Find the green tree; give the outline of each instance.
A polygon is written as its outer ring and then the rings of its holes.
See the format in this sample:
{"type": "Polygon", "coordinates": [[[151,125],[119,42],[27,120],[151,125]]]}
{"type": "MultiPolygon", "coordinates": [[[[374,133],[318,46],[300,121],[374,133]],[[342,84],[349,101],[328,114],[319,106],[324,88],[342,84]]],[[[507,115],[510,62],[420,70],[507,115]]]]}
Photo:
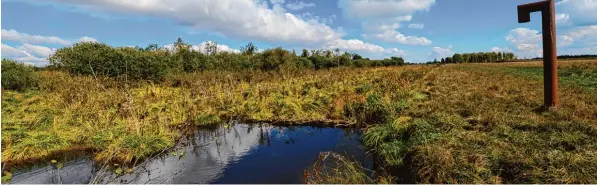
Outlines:
{"type": "Polygon", "coordinates": [[[453,57],[452,57],[455,63],[463,63],[464,61],[463,55],[461,54],[454,54],[453,57]]]}
{"type": "Polygon", "coordinates": [[[360,60],[364,58],[360,55],[356,53],[353,53],[352,56],[352,60],[360,60]]]}
{"type": "Polygon", "coordinates": [[[257,52],[258,48],[251,42],[245,46],[241,47],[241,52],[243,55],[247,55],[251,56],[255,54],[257,52]]]}
{"type": "Polygon", "coordinates": [[[309,51],[306,49],[302,49],[301,57],[309,57],[309,51]]]}

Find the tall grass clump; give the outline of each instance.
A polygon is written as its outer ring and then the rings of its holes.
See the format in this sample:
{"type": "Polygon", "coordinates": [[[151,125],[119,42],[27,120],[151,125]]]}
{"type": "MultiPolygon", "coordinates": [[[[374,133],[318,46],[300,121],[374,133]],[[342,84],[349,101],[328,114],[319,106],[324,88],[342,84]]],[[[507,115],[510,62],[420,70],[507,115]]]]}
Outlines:
{"type": "Polygon", "coordinates": [[[375,182],[368,174],[373,173],[368,169],[364,168],[357,162],[353,161],[348,158],[337,153],[329,152],[323,152],[319,154],[318,159],[310,170],[305,170],[304,176],[305,178],[305,183],[310,184],[370,184],[375,182]]]}
{"type": "MultiPolygon", "coordinates": [[[[355,119],[357,124],[363,125],[370,124],[368,125],[386,123],[392,119],[393,113],[389,104],[381,95],[377,94],[368,94],[364,101],[361,99],[353,99],[347,102],[344,106],[344,116],[355,119]]],[[[357,88],[357,92],[360,92],[362,87],[357,88]]]]}

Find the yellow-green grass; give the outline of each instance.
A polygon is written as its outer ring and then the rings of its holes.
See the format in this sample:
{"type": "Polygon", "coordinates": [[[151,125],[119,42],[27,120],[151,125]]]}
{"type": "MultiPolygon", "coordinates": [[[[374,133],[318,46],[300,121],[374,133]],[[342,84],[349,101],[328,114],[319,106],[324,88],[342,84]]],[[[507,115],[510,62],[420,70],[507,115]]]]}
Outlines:
{"type": "Polygon", "coordinates": [[[202,125],[215,124],[233,119],[253,121],[277,121],[281,123],[299,124],[303,123],[353,126],[366,123],[371,116],[362,115],[354,110],[349,115],[345,109],[354,107],[374,110],[377,104],[365,103],[367,97],[371,94],[381,97],[380,101],[391,103],[393,99],[407,99],[418,77],[425,75],[433,66],[409,66],[405,67],[373,68],[344,68],[328,70],[288,72],[237,72],[233,73],[209,72],[171,76],[168,81],[159,84],[145,83],[125,83],[123,79],[96,78],[88,76],[71,76],[63,72],[47,71],[39,73],[42,80],[40,90],[23,92],[3,90],[2,99],[2,161],[7,167],[42,160],[47,160],[54,156],[78,150],[91,150],[95,159],[101,162],[113,161],[124,162],[132,162],[173,146],[178,139],[190,128],[202,125]]]}
{"type": "Polygon", "coordinates": [[[384,159],[387,168],[399,167],[409,169],[412,174],[394,174],[419,183],[597,183],[597,90],[583,83],[575,83],[588,78],[594,78],[597,72],[597,61],[560,61],[560,71],[576,70],[582,75],[566,78],[581,78],[582,80],[564,80],[559,90],[560,104],[556,109],[543,109],[543,80],[536,72],[527,72],[529,67],[541,67],[541,62],[525,63],[477,64],[445,65],[429,73],[422,89],[429,92],[429,97],[398,115],[394,121],[367,128],[363,141],[384,159]]]}

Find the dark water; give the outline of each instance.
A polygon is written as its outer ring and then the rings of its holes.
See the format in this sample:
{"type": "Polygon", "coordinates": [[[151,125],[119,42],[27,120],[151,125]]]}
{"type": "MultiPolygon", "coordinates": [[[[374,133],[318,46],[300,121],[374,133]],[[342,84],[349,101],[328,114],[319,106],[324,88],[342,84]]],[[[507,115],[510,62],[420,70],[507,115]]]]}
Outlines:
{"type": "Polygon", "coordinates": [[[20,173],[15,172],[11,183],[37,184],[42,183],[88,183],[92,182],[101,183],[182,183],[304,183],[303,173],[305,169],[311,169],[320,152],[333,151],[358,161],[365,167],[370,169],[373,164],[359,140],[360,134],[352,131],[336,128],[319,128],[307,126],[277,127],[265,124],[235,124],[230,126],[221,126],[215,129],[199,130],[195,135],[186,140],[178,147],[161,156],[147,160],[133,168],[133,171],[122,175],[116,175],[113,168],[108,168],[96,164],[87,158],[65,162],[64,167],[59,170],[51,166],[43,167],[20,173]]]}

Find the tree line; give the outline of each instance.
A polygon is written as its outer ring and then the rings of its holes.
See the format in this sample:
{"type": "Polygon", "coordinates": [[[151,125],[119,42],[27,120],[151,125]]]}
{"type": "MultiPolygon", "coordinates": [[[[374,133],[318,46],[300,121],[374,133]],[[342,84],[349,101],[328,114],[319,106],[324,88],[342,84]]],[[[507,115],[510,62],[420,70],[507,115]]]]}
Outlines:
{"type": "Polygon", "coordinates": [[[88,42],[78,43],[72,46],[59,49],[49,57],[50,63],[47,68],[67,71],[72,74],[116,77],[125,76],[129,79],[137,79],[159,81],[169,74],[183,72],[194,72],[208,70],[222,70],[227,71],[250,70],[270,71],[275,70],[327,69],[335,67],[347,66],[352,67],[391,66],[404,65],[404,59],[400,57],[395,57],[379,60],[371,60],[355,53],[342,52],[338,49],[332,50],[309,50],[303,49],[300,54],[280,47],[261,51],[254,45],[250,43],[240,48],[240,53],[227,52],[218,50],[217,42],[209,42],[199,51],[179,38],[171,48],[159,47],[154,43],[144,48],[140,47],[113,47],[103,43],[88,42]]]}
{"type": "MultiPolygon", "coordinates": [[[[583,54],[579,55],[561,55],[557,56],[557,59],[575,59],[592,58],[597,58],[597,55],[583,54]]],[[[542,57],[536,57],[529,60],[536,60],[543,59],[542,57]]]]}
{"type": "Polygon", "coordinates": [[[499,62],[512,61],[517,60],[516,54],[509,52],[477,52],[475,53],[457,53],[450,57],[443,58],[432,61],[426,63],[439,63],[443,64],[448,63],[482,63],[499,62]]]}

